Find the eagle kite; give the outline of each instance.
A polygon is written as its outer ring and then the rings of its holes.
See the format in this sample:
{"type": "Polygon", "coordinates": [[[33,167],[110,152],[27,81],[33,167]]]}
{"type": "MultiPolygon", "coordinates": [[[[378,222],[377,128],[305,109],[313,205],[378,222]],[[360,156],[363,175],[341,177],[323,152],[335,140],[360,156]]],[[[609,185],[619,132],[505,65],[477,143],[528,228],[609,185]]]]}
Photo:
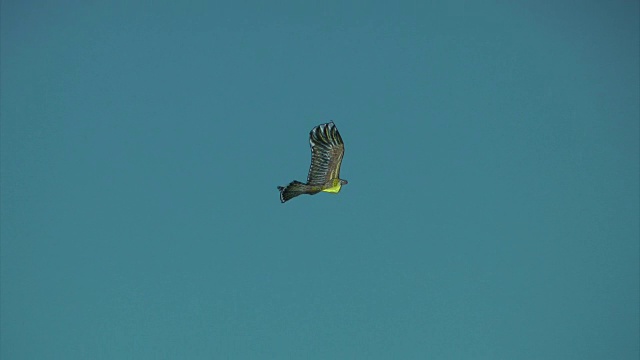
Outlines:
{"type": "Polygon", "coordinates": [[[295,180],[285,187],[277,186],[280,193],[280,200],[283,203],[299,195],[304,194],[314,195],[320,192],[338,193],[341,189],[341,186],[347,184],[347,181],[339,178],[340,168],[344,153],[344,143],[335,125],[332,121],[328,123],[319,125],[313,128],[310,133],[310,144],[312,156],[311,163],[306,184],[295,180]]]}

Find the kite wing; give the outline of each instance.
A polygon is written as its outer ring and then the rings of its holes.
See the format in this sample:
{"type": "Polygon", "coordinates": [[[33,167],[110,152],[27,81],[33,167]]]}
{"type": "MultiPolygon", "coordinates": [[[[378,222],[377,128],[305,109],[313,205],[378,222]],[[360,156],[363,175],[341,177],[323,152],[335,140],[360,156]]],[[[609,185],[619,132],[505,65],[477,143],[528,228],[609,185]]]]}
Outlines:
{"type": "Polygon", "coordinates": [[[335,125],[332,121],[328,123],[319,125],[313,128],[310,133],[310,143],[312,158],[307,180],[307,184],[312,185],[322,185],[333,179],[339,178],[340,168],[344,153],[344,143],[335,125]]]}

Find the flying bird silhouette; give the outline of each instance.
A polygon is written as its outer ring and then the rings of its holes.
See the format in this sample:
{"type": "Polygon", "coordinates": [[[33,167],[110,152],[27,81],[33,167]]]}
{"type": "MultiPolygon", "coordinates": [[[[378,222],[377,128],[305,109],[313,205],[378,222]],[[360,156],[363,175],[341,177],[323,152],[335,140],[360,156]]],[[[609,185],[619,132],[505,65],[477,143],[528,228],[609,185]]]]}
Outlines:
{"type": "Polygon", "coordinates": [[[331,122],[314,127],[310,132],[311,162],[306,184],[295,180],[286,186],[279,186],[277,187],[280,192],[280,200],[283,203],[297,196],[304,194],[314,195],[320,192],[338,193],[343,185],[349,183],[345,180],[339,178],[341,164],[344,153],[344,145],[341,136],[332,120],[331,122]]]}

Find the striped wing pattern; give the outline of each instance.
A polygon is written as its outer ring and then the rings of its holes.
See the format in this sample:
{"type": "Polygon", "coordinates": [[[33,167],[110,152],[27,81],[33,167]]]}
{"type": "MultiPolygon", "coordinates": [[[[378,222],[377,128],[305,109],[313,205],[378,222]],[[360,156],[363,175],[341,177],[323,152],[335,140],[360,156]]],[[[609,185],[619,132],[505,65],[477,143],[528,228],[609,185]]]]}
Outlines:
{"type": "Polygon", "coordinates": [[[344,153],[344,144],[336,126],[332,121],[331,122],[314,127],[310,133],[310,143],[312,155],[311,164],[308,175],[307,184],[312,185],[322,185],[332,179],[339,178],[340,168],[344,153]]]}

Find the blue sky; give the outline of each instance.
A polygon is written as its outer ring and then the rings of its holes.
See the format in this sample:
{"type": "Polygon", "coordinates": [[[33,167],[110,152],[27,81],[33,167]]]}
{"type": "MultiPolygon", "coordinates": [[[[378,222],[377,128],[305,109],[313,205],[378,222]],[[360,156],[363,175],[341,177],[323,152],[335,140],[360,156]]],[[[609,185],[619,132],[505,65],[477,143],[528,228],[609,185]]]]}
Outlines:
{"type": "Polygon", "coordinates": [[[1,5],[1,141],[0,356],[4,359],[570,359],[637,359],[640,354],[639,60],[638,1],[445,2],[255,2],[107,2],[84,5],[71,2],[3,1],[1,5]],[[338,195],[302,196],[282,205],[275,186],[306,179],[309,162],[308,133],[313,126],[334,120],[347,147],[340,177],[350,181],[338,195]]]}

